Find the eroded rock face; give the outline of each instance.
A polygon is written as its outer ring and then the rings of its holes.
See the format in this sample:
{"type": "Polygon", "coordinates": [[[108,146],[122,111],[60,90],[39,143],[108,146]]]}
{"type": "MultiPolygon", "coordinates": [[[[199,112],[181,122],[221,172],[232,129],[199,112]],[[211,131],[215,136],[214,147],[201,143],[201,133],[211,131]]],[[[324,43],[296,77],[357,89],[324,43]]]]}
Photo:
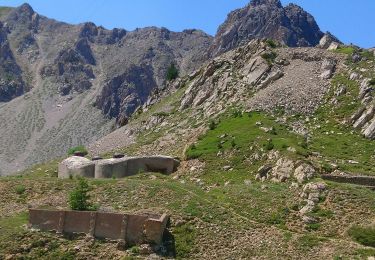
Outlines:
{"type": "Polygon", "coordinates": [[[323,35],[313,17],[297,5],[291,4],[283,8],[279,0],[253,0],[248,6],[234,11],[229,14],[226,21],[220,26],[210,51],[211,55],[214,56],[235,48],[244,44],[253,39],[257,38],[261,39],[268,38],[276,40],[288,46],[316,46],[323,35]]]}
{"type": "Polygon", "coordinates": [[[350,74],[350,79],[359,81],[360,85],[358,100],[359,99],[363,105],[363,106],[351,116],[350,121],[351,125],[355,128],[362,131],[361,132],[365,138],[371,139],[375,139],[375,106],[373,98],[373,93],[374,87],[371,83],[371,79],[368,78],[360,79],[358,75],[354,75],[354,73],[350,74]]]}
{"type": "Polygon", "coordinates": [[[120,76],[114,78],[105,85],[101,93],[97,98],[96,102],[96,106],[101,109],[104,113],[110,117],[116,117],[120,115],[128,117],[140,106],[146,102],[152,90],[156,88],[157,84],[154,79],[152,69],[150,66],[145,65],[143,66],[135,66],[131,67],[120,76]]]}
{"type": "Polygon", "coordinates": [[[188,86],[181,100],[180,110],[190,108],[203,110],[206,116],[219,113],[230,104],[243,104],[249,111],[258,110],[270,112],[277,108],[283,108],[287,114],[300,113],[309,114],[315,111],[319,106],[330,85],[329,79],[336,73],[336,67],[340,66],[340,59],[335,53],[317,48],[300,48],[296,49],[284,48],[271,48],[266,41],[254,40],[248,44],[219,56],[198,71],[182,81],[179,85],[188,86]]]}
{"type": "Polygon", "coordinates": [[[14,98],[23,94],[27,89],[26,85],[22,78],[22,72],[19,66],[16,61],[13,53],[10,47],[8,39],[8,30],[0,21],[0,102],[5,102],[9,101],[14,98]]]}

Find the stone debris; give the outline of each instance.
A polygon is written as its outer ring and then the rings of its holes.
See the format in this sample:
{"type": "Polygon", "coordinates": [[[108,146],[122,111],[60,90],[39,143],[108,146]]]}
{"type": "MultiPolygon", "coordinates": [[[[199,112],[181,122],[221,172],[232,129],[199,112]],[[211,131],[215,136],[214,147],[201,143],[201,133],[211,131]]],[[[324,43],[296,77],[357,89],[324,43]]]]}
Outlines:
{"type": "Polygon", "coordinates": [[[322,182],[317,182],[319,183],[309,183],[304,186],[301,194],[301,198],[303,198],[306,203],[306,205],[299,211],[302,217],[309,213],[311,213],[314,209],[317,204],[320,200],[321,196],[325,193],[326,189],[326,184],[322,182]]]}

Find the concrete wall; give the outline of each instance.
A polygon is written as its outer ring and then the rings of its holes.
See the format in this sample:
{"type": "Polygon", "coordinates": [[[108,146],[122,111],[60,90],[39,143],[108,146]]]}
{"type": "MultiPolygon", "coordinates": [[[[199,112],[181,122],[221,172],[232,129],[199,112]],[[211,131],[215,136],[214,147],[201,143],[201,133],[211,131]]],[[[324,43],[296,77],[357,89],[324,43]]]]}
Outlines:
{"type": "Polygon", "coordinates": [[[374,186],[375,188],[375,177],[365,176],[348,176],[334,175],[330,175],[326,174],[328,175],[322,175],[322,179],[336,182],[343,183],[347,183],[360,185],[367,186],[374,186]]]}
{"type": "Polygon", "coordinates": [[[124,240],[129,245],[133,245],[145,243],[160,245],[162,242],[163,235],[170,216],[164,215],[155,217],[143,215],[137,215],[97,212],[67,211],[30,209],[29,212],[29,225],[34,228],[44,231],[53,231],[69,233],[84,233],[99,238],[106,238],[116,240],[124,240]]]}
{"type": "Polygon", "coordinates": [[[135,175],[141,172],[159,172],[165,174],[170,174],[177,170],[179,165],[179,161],[171,157],[163,156],[151,156],[147,157],[128,157],[117,159],[106,159],[88,163],[85,158],[81,159],[85,161],[79,164],[77,163],[72,165],[71,160],[79,160],[75,157],[70,157],[59,164],[59,169],[58,174],[59,178],[67,178],[70,176],[80,176],[92,178],[110,178],[114,177],[118,178],[122,178],[135,175]]]}

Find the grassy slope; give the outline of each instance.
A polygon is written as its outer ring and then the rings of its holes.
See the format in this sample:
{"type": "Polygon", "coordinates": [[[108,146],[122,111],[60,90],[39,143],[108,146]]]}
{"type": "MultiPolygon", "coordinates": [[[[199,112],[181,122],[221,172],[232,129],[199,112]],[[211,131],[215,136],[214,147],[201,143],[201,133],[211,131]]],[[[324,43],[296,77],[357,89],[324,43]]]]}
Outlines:
{"type": "MultiPolygon", "coordinates": [[[[260,113],[233,115],[232,111],[221,116],[218,126],[199,138],[196,144],[187,151],[187,157],[197,158],[206,165],[200,172],[189,168],[178,174],[182,176],[177,180],[171,176],[153,175],[139,175],[123,180],[91,180],[90,184],[94,186],[93,201],[103,206],[121,212],[153,211],[170,213],[172,217],[172,229],[178,258],[248,258],[252,257],[275,258],[310,258],[361,259],[375,254],[375,250],[354,243],[346,231],[354,224],[364,226],[372,224],[375,214],[375,192],[356,186],[332,183],[328,183],[329,192],[312,214],[319,219],[319,224],[304,226],[297,214],[303,203],[299,196],[301,189],[291,189],[289,184],[259,183],[254,181],[255,172],[266,160],[250,160],[252,154],[262,150],[266,152],[266,145],[271,138],[275,148],[283,155],[297,160],[311,160],[318,166],[330,161],[338,163],[341,169],[372,175],[374,163],[369,154],[374,151],[374,143],[364,139],[355,131],[338,123],[349,115],[360,105],[355,102],[349,106],[350,99],[343,97],[338,107],[324,106],[315,115],[316,121],[306,125],[312,128],[319,123],[320,128],[313,129],[311,140],[306,147],[302,136],[291,133],[286,126],[276,123],[273,117],[260,113]],[[257,126],[256,122],[261,122],[263,127],[275,129],[267,134],[257,126]],[[360,161],[359,165],[347,164],[348,158],[360,161]],[[322,159],[310,156],[313,151],[323,155],[322,159]],[[226,171],[222,168],[227,165],[233,167],[233,171],[226,171]],[[287,147],[294,147],[297,152],[288,152],[287,147]],[[216,156],[220,149],[223,157],[216,156]],[[218,144],[223,140],[222,149],[218,144]]],[[[27,170],[22,176],[0,178],[0,255],[15,255],[36,258],[96,258],[132,258],[137,251],[118,251],[115,244],[101,241],[88,242],[81,238],[69,238],[47,233],[36,233],[21,228],[26,222],[26,205],[39,206],[66,207],[66,195],[74,187],[74,180],[56,180],[57,161],[27,170]],[[24,187],[25,192],[17,192],[19,185],[24,187]]],[[[178,98],[182,90],[133,120],[142,120],[153,114],[164,112],[170,122],[179,123],[189,115],[189,111],[182,113],[176,110],[178,98]]],[[[125,151],[129,153],[136,153],[169,131],[174,131],[170,124],[156,132],[149,131],[140,137],[139,142],[125,151]]],[[[344,82],[349,85],[349,93],[355,96],[358,90],[356,83],[347,81],[347,75],[335,77],[334,86],[344,82]]],[[[181,153],[181,144],[171,149],[181,153]]],[[[188,124],[195,125],[200,119],[193,119],[188,124]]],[[[333,96],[332,92],[327,95],[327,100],[333,96]]],[[[290,122],[299,118],[287,118],[290,122]]]]}

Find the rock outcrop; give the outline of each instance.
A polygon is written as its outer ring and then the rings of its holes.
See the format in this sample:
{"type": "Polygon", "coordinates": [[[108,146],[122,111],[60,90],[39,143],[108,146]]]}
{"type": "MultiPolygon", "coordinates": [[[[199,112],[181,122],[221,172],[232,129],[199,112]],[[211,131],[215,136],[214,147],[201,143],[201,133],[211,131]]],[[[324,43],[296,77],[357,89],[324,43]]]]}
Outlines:
{"type": "Polygon", "coordinates": [[[349,77],[353,80],[358,80],[360,84],[358,100],[360,100],[362,104],[358,111],[357,111],[351,116],[350,121],[353,127],[361,131],[362,134],[367,138],[371,139],[375,139],[375,105],[373,97],[374,85],[374,80],[367,78],[359,79],[354,73],[349,77]]]}
{"type": "Polygon", "coordinates": [[[291,4],[284,8],[279,0],[253,0],[250,4],[243,8],[234,11],[229,14],[226,20],[219,28],[210,50],[211,56],[216,56],[229,50],[233,49],[246,43],[253,39],[257,39],[269,38],[291,47],[316,46],[323,35],[313,17],[297,5],[291,4]]]}
{"type": "Polygon", "coordinates": [[[271,48],[267,41],[253,40],[248,44],[215,58],[208,64],[186,78],[179,85],[188,86],[181,100],[180,111],[188,108],[201,109],[207,116],[218,113],[232,104],[240,105],[241,104],[249,110],[260,110],[271,112],[278,108],[282,108],[288,114],[299,113],[310,114],[318,108],[330,85],[329,79],[334,75],[337,67],[341,64],[342,60],[338,54],[317,48],[271,48]]]}
{"type": "Polygon", "coordinates": [[[341,45],[343,44],[340,40],[330,33],[328,31],[321,39],[319,42],[318,48],[319,47],[325,49],[332,50],[336,49],[341,45]]]}

